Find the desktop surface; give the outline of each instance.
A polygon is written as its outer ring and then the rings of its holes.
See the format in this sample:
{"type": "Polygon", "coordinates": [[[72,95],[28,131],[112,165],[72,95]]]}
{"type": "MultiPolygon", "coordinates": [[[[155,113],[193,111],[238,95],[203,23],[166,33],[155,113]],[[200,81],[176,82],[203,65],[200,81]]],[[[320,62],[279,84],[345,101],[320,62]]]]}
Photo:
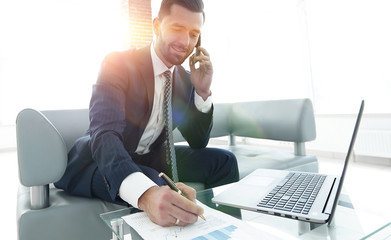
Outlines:
{"type": "MultiPolygon", "coordinates": [[[[331,225],[325,224],[312,224],[305,222],[266,214],[244,210],[216,204],[211,201],[214,196],[226,189],[229,185],[218,187],[197,192],[197,199],[201,202],[209,207],[220,211],[242,220],[255,227],[261,230],[264,229],[268,231],[275,231],[276,234],[280,233],[298,239],[342,239],[346,240],[353,239],[370,239],[380,229],[384,229],[383,225],[376,229],[368,230],[361,225],[360,220],[348,195],[342,194],[338,205],[335,217],[331,225]]],[[[101,214],[100,217],[113,232],[115,232],[120,240],[132,239],[133,240],[142,239],[121,217],[141,211],[135,208],[126,208],[119,210],[101,214]],[[128,238],[130,233],[132,238],[128,238]],[[117,234],[120,231],[121,233],[117,234]]]]}

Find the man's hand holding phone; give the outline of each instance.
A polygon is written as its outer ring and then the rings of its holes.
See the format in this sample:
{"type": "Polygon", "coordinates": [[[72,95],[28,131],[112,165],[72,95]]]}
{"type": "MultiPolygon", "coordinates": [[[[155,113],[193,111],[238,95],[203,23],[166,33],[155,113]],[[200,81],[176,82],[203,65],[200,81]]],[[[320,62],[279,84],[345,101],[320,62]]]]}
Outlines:
{"type": "Polygon", "coordinates": [[[190,68],[191,72],[191,81],[195,88],[198,95],[202,97],[205,101],[211,94],[210,88],[213,74],[213,67],[211,62],[209,53],[202,47],[198,46],[196,49],[196,53],[192,55],[189,59],[190,68]],[[198,62],[199,64],[198,68],[196,68],[195,62],[198,62]]]}

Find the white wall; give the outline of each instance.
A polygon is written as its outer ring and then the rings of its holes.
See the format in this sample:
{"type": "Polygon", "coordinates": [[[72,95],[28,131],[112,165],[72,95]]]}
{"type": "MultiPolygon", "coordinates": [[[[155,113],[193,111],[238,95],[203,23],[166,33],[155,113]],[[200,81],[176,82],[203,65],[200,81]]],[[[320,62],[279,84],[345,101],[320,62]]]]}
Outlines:
{"type": "MultiPolygon", "coordinates": [[[[314,154],[320,157],[326,157],[339,159],[343,160],[346,156],[349,145],[352,135],[357,115],[353,114],[338,115],[334,114],[332,115],[316,114],[315,117],[317,135],[315,140],[306,143],[307,154],[314,154]]],[[[366,114],[364,112],[353,152],[353,157],[357,160],[382,164],[386,164],[391,165],[391,114],[366,114]],[[370,139],[364,133],[381,132],[381,136],[376,136],[370,139]],[[372,151],[368,151],[368,146],[373,145],[369,147],[372,151]],[[384,138],[384,134],[387,134],[387,138],[384,138]],[[377,146],[377,149],[372,148],[377,146]]],[[[241,138],[237,140],[250,144],[261,145],[272,147],[283,148],[293,152],[293,143],[268,140],[241,138]]]]}
{"type": "MultiPolygon", "coordinates": [[[[314,141],[307,144],[307,149],[334,153],[336,157],[343,158],[347,150],[352,135],[354,124],[356,120],[356,115],[317,115],[316,119],[317,139],[314,141]]],[[[360,127],[355,146],[354,152],[359,155],[367,155],[367,139],[363,139],[369,137],[362,135],[366,132],[375,131],[373,132],[391,133],[391,114],[364,114],[360,127]]],[[[372,145],[379,147],[383,144],[388,144],[382,147],[382,149],[386,149],[386,153],[374,150],[375,153],[369,156],[391,158],[391,149],[390,138],[385,139],[379,136],[370,140],[372,145]]]]}
{"type": "Polygon", "coordinates": [[[16,132],[15,127],[14,125],[2,126],[0,124],[0,151],[7,150],[12,150],[16,148],[16,132]]]}

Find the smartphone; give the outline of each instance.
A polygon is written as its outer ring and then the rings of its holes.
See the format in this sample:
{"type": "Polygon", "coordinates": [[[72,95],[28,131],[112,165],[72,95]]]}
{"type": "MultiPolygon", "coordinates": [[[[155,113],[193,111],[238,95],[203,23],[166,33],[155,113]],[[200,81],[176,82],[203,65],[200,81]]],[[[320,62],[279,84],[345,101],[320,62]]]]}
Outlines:
{"type": "Polygon", "coordinates": [[[195,56],[199,56],[200,54],[200,50],[199,52],[198,48],[201,44],[201,35],[199,35],[198,40],[195,46],[196,51],[194,55],[192,56],[191,61],[191,65],[195,65],[196,64],[198,60],[195,60],[195,56]]]}

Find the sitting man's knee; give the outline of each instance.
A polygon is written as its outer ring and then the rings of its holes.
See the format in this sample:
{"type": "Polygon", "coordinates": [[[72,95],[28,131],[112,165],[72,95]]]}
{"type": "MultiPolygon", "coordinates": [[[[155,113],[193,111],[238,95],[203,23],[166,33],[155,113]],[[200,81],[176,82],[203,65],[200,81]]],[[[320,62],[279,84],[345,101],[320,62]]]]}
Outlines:
{"type": "Polygon", "coordinates": [[[228,178],[231,179],[232,182],[238,181],[239,179],[239,174],[238,163],[236,157],[233,153],[229,151],[225,151],[226,159],[226,173],[228,178]]]}

